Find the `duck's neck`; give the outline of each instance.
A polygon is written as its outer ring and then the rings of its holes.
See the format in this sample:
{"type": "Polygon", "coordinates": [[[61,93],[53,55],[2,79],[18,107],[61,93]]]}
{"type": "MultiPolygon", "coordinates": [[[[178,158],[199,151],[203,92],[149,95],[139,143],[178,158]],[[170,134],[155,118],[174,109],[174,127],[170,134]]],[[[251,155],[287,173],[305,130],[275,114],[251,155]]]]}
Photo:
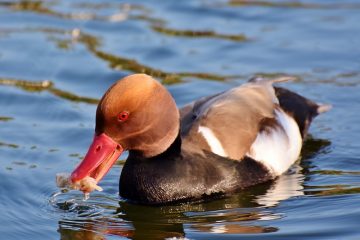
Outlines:
{"type": "Polygon", "coordinates": [[[146,157],[141,151],[130,150],[129,153],[129,158],[127,159],[149,159],[147,160],[155,159],[159,159],[159,158],[163,159],[172,158],[180,155],[181,151],[181,143],[182,143],[181,139],[180,132],[179,132],[175,139],[167,149],[163,152],[155,156],[150,157],[146,157]]]}

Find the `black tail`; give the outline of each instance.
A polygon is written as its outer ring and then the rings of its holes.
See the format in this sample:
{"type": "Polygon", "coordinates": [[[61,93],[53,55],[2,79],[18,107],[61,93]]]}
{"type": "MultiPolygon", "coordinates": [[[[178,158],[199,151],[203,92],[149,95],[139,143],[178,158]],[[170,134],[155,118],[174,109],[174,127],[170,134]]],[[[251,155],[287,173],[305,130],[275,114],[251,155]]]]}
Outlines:
{"type": "Polygon", "coordinates": [[[284,88],[278,87],[274,87],[276,96],[279,100],[280,105],[282,109],[290,115],[293,116],[299,127],[301,134],[304,139],[308,131],[310,125],[312,121],[315,117],[321,113],[328,111],[331,107],[331,105],[321,105],[303,97],[302,96],[284,88]]]}

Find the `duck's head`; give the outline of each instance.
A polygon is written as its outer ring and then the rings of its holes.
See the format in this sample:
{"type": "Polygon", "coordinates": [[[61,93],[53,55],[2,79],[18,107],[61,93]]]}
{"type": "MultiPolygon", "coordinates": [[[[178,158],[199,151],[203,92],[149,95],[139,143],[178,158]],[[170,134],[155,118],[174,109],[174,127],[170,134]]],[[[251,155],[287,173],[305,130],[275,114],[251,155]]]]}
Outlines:
{"type": "Polygon", "coordinates": [[[75,182],[80,180],[87,176],[94,177],[98,183],[102,179],[116,161],[123,151],[128,150],[137,151],[145,157],[151,157],[159,154],[165,151],[172,143],[175,139],[179,131],[179,113],[174,100],[168,91],[158,82],[148,75],[142,74],[135,74],[126,77],[118,81],[107,90],[98,105],[96,113],[96,122],[95,135],[92,143],[84,159],[74,171],[71,176],[72,181],[75,182]]]}

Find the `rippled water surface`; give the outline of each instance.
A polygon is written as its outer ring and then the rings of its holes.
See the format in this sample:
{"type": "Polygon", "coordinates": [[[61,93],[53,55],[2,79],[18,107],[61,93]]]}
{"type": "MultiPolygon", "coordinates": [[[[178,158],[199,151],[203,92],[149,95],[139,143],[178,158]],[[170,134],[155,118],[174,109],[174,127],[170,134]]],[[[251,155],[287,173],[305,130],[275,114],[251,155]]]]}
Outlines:
{"type": "Polygon", "coordinates": [[[0,238],[8,240],[19,239],[161,239],[168,238],[209,239],[360,239],[360,63],[360,2],[355,0],[303,1],[202,0],[184,1],[118,1],[104,0],[74,1],[66,0],[32,1],[0,0],[0,238]],[[76,191],[62,192],[56,188],[54,180],[56,172],[70,172],[81,159],[92,139],[96,104],[103,93],[117,79],[134,72],[144,72],[154,76],[166,85],[180,106],[200,97],[228,89],[244,82],[251,76],[289,74],[297,77],[297,81],[283,85],[319,102],[331,103],[334,107],[332,111],[317,118],[311,129],[311,135],[305,143],[301,159],[288,173],[273,182],[257,186],[226,198],[203,203],[156,207],[137,206],[126,202],[118,197],[118,179],[124,161],[119,161],[102,182],[103,192],[93,193],[88,201],[82,201],[82,194],[76,191]]]}

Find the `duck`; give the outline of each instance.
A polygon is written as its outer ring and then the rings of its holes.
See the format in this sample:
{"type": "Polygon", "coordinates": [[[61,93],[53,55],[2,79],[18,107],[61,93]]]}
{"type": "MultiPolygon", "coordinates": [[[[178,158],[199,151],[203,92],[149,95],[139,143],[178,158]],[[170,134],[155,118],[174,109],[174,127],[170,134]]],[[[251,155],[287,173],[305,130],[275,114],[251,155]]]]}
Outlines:
{"type": "Polygon", "coordinates": [[[125,200],[139,204],[152,205],[159,205],[208,200],[226,196],[258,184],[274,180],[289,169],[299,159],[302,145],[313,119],[318,115],[329,110],[331,105],[317,103],[283,87],[275,87],[274,83],[289,81],[292,77],[284,76],[271,79],[259,77],[255,77],[243,84],[222,92],[201,98],[178,109],[176,102],[167,89],[158,81],[146,74],[132,74],[114,83],[105,93],[97,106],[94,138],[85,157],[71,174],[71,181],[75,182],[90,176],[98,183],[107,173],[124,151],[128,151],[128,156],[122,169],[119,182],[119,195],[125,200]]]}

